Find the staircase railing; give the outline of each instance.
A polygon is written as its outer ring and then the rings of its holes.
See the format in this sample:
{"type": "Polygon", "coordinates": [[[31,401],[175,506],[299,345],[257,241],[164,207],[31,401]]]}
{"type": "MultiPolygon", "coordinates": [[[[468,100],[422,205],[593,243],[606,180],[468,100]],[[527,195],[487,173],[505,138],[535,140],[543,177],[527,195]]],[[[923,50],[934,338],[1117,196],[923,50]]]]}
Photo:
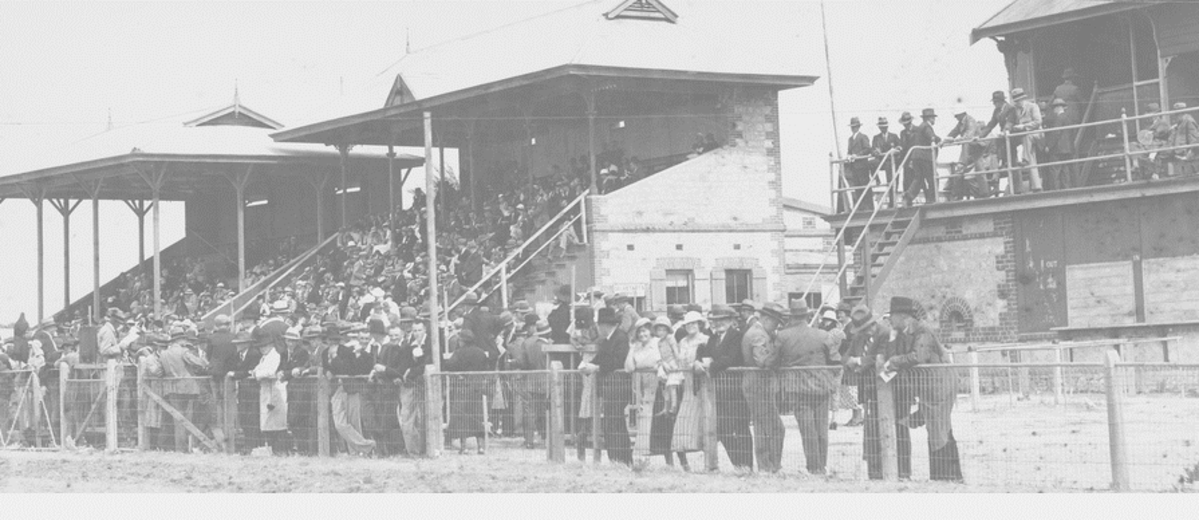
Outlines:
{"type": "Polygon", "coordinates": [[[341,233],[334,233],[319,244],[298,256],[258,281],[206,313],[201,319],[201,323],[211,325],[217,315],[227,314],[235,320],[257,297],[272,288],[281,280],[286,278],[296,269],[305,263],[331,244],[336,242],[341,233]]]}
{"type": "MultiPolygon", "coordinates": [[[[893,199],[899,195],[897,188],[900,184],[902,176],[900,174],[910,159],[913,151],[921,149],[936,150],[936,144],[927,146],[914,146],[908,149],[899,164],[895,166],[893,153],[887,153],[887,159],[879,163],[866,185],[832,189],[836,199],[840,199],[840,194],[847,192],[860,191],[853,203],[843,225],[834,239],[833,244],[842,244],[850,223],[857,213],[866,197],[874,197],[874,180],[880,180],[878,184],[886,187],[879,203],[874,204],[866,223],[862,227],[862,231],[850,249],[849,256],[853,255],[863,242],[869,228],[874,222],[882,206],[881,201],[889,197],[893,199]],[[892,179],[884,184],[879,176],[887,164],[891,164],[892,179]]],[[[812,276],[803,293],[808,294],[828,264],[827,257],[812,276]]],[[[839,281],[853,262],[838,259],[841,265],[834,279],[839,281]]],[[[843,170],[845,161],[831,161],[835,168],[838,164],[843,170]]],[[[819,318],[819,313],[814,313],[812,324],[819,318]]],[[[839,177],[844,180],[844,173],[839,177]]]]}
{"type": "MultiPolygon", "coordinates": [[[[508,278],[522,267],[548,245],[554,237],[560,236],[566,230],[566,226],[573,226],[576,221],[583,219],[585,230],[585,201],[590,192],[585,191],[566,206],[527,239],[496,266],[489,271],[475,284],[468,288],[466,292],[473,292],[478,290],[487,282],[498,276],[500,284],[495,288],[489,289],[484,297],[491,295],[498,288],[502,289],[503,299],[506,300],[506,290],[508,278]],[[515,269],[509,269],[509,264],[518,261],[525,250],[531,247],[552,227],[575,207],[579,208],[576,217],[569,218],[565,225],[559,227],[555,233],[531,254],[515,269]]],[[[464,293],[446,307],[442,315],[448,319],[449,313],[465,300],[466,294],[464,293]]],[[[507,302],[503,300],[503,306],[507,307],[507,302]]]]}

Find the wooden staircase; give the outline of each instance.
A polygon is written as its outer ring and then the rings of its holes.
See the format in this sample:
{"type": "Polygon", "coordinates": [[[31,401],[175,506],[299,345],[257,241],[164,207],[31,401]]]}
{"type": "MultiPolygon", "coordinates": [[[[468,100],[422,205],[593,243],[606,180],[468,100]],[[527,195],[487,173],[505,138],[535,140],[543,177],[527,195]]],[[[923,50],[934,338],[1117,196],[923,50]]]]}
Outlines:
{"type": "MultiPolygon", "coordinates": [[[[872,300],[897,262],[902,251],[916,234],[920,227],[924,212],[924,207],[898,209],[886,224],[877,240],[869,244],[860,262],[868,266],[857,270],[857,274],[842,296],[841,301],[853,305],[872,300]]],[[[864,227],[860,232],[869,234],[869,227],[864,227]]]]}
{"type": "Polygon", "coordinates": [[[590,284],[592,267],[587,252],[587,244],[571,245],[566,254],[553,258],[541,254],[518,273],[512,284],[512,293],[510,297],[512,301],[523,299],[534,305],[538,302],[548,302],[553,300],[555,292],[560,285],[571,285],[571,267],[575,267],[575,284],[580,287],[590,284]]]}

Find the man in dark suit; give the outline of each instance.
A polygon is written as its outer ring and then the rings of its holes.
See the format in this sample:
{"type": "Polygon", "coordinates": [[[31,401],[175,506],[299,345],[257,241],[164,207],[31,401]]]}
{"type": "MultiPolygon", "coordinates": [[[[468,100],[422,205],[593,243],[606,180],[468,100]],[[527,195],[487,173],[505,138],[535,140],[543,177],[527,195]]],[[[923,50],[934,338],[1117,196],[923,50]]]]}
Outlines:
{"type": "Polygon", "coordinates": [[[785,432],[776,401],[778,387],[775,370],[778,366],[779,353],[775,338],[776,331],[785,320],[786,309],[775,303],[766,303],[758,310],[758,320],[752,320],[742,338],[741,349],[745,365],[759,370],[744,373],[742,381],[743,394],[748,404],[754,428],[754,450],[760,470],[774,473],[781,469],[781,458],[785,432]]]}
{"type": "Polygon", "coordinates": [[[238,423],[242,432],[242,441],[238,451],[246,455],[253,448],[261,445],[263,440],[259,430],[259,393],[260,385],[249,376],[262,359],[258,349],[250,348],[255,339],[251,333],[242,333],[232,340],[238,352],[235,363],[231,372],[233,379],[237,380],[237,395],[238,423]]]}
{"type": "Polygon", "coordinates": [[[466,311],[463,317],[463,330],[470,330],[474,338],[474,345],[486,353],[490,362],[494,364],[498,358],[499,352],[496,343],[496,338],[505,327],[505,320],[478,305],[478,296],[473,292],[467,292],[461,304],[462,308],[466,311]]]}
{"type": "Polygon", "coordinates": [[[597,390],[600,394],[602,403],[601,410],[596,412],[602,412],[601,424],[603,433],[603,443],[610,461],[628,465],[632,465],[632,450],[625,417],[625,409],[631,400],[631,381],[628,374],[613,372],[623,368],[629,350],[628,337],[619,330],[621,319],[611,308],[606,307],[598,311],[597,324],[599,335],[596,354],[592,363],[583,365],[583,372],[587,374],[597,373],[597,390]]]}
{"type": "Polygon", "coordinates": [[[922,123],[913,134],[912,147],[919,147],[912,150],[910,155],[913,177],[904,195],[906,205],[911,206],[917,194],[923,192],[926,204],[936,203],[937,180],[935,174],[936,149],[932,147],[942,141],[936,134],[933,127],[937,116],[933,108],[927,108],[922,111],[922,123]]]}
{"type": "Polygon", "coordinates": [[[400,324],[401,338],[396,346],[386,351],[381,363],[383,369],[380,373],[376,365],[376,371],[384,378],[399,386],[399,398],[400,402],[397,413],[404,449],[409,456],[424,454],[424,433],[423,426],[424,404],[424,389],[423,378],[425,366],[430,363],[429,344],[425,322],[417,320],[417,310],[410,307],[406,307],[401,310],[400,324]]]}
{"type": "Polygon", "coordinates": [[[873,209],[873,194],[862,195],[872,183],[871,157],[872,153],[870,138],[860,132],[861,124],[859,118],[853,117],[850,122],[851,134],[848,142],[846,164],[846,179],[852,187],[861,189],[856,189],[850,192],[852,196],[845,210],[852,208],[859,198],[863,198],[858,209],[869,211],[873,209]]]}
{"type": "MultiPolygon", "coordinates": [[[[879,166],[886,174],[888,185],[893,181],[894,170],[904,158],[898,155],[903,149],[899,136],[888,131],[889,125],[887,117],[879,117],[877,125],[880,132],[872,138],[871,147],[875,162],[872,164],[872,168],[879,166]]],[[[889,207],[894,207],[894,198],[888,191],[888,199],[887,203],[889,207]]]]}
{"type": "Polygon", "coordinates": [[[713,381],[716,398],[715,409],[717,417],[718,439],[724,446],[730,460],[736,469],[753,470],[753,441],[751,432],[749,408],[742,393],[740,372],[726,372],[727,368],[744,366],[741,348],[742,332],[735,327],[738,315],[729,305],[715,304],[708,316],[712,329],[708,343],[700,347],[697,356],[699,360],[709,359],[708,370],[713,381]]]}

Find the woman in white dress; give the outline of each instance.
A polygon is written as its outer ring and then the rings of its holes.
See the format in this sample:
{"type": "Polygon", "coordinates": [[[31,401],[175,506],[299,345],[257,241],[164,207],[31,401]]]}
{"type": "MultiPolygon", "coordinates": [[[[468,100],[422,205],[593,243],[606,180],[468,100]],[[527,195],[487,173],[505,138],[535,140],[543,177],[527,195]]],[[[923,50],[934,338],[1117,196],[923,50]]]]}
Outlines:
{"type": "Polygon", "coordinates": [[[661,357],[658,347],[658,339],[651,336],[653,322],[647,318],[639,318],[634,326],[628,354],[625,361],[625,370],[631,374],[634,400],[637,407],[637,418],[634,456],[645,460],[652,455],[651,446],[651,433],[655,400],[658,394],[661,357]]]}
{"type": "Polygon", "coordinates": [[[707,343],[708,337],[699,331],[704,318],[699,312],[689,311],[679,324],[687,333],[678,343],[675,360],[678,372],[682,377],[681,387],[682,395],[674,425],[671,445],[674,452],[678,454],[683,470],[690,470],[685,453],[703,450],[706,416],[703,397],[699,392],[704,380],[701,372],[697,373],[693,371],[697,357],[698,349],[707,343]]]}

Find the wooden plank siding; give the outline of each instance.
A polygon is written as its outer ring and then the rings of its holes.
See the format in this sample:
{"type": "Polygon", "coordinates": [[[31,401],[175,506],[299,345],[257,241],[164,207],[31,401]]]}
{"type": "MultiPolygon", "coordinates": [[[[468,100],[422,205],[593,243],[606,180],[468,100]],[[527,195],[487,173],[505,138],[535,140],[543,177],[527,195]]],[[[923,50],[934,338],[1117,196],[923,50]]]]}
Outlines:
{"type": "Polygon", "coordinates": [[[1136,315],[1135,289],[1133,281],[1132,263],[1127,261],[1120,261],[1066,266],[1067,290],[1067,303],[1070,327],[1097,327],[1135,323],[1136,315]]]}
{"type": "Polygon", "coordinates": [[[1199,321],[1199,255],[1144,260],[1143,268],[1146,322],[1174,322],[1199,321]]]}
{"type": "Polygon", "coordinates": [[[1180,54],[1199,51],[1199,4],[1176,2],[1156,6],[1149,12],[1156,29],[1160,53],[1162,57],[1174,56],[1180,54]]]}

